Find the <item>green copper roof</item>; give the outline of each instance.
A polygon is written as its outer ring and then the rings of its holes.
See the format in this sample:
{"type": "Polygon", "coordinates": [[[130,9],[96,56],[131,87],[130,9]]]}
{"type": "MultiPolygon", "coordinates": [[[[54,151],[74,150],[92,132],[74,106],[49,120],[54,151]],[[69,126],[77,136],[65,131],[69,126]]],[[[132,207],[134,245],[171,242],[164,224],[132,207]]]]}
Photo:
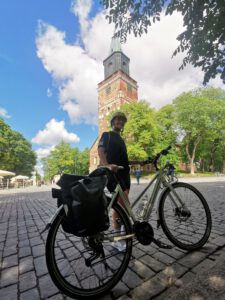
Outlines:
{"type": "Polygon", "coordinates": [[[114,52],[118,51],[122,52],[122,49],[120,41],[118,37],[112,37],[110,48],[109,55],[110,55],[114,52]]]}

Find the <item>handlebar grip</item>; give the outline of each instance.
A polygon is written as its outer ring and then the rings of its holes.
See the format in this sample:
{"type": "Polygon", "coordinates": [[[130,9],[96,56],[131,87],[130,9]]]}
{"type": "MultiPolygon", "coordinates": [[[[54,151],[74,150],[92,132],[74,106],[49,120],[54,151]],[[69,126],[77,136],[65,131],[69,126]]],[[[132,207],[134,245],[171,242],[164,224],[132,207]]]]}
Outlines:
{"type": "Polygon", "coordinates": [[[162,150],[161,153],[163,155],[167,155],[169,151],[169,150],[173,147],[169,146],[168,147],[162,150]]]}

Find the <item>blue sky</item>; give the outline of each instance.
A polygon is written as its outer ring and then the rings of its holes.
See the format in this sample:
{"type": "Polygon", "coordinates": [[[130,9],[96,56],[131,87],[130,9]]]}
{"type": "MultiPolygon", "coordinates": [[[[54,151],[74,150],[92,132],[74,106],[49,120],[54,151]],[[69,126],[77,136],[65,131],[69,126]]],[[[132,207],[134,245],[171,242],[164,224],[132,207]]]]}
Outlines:
{"type": "MultiPolygon", "coordinates": [[[[102,61],[107,57],[114,28],[105,19],[105,13],[99,5],[99,0],[60,0],[56,1],[50,0],[10,0],[0,0],[0,114],[13,129],[19,131],[33,144],[33,148],[37,153],[39,158],[44,157],[58,143],[63,140],[82,149],[91,146],[98,134],[97,121],[98,102],[97,97],[97,84],[103,80],[103,68],[102,61]]],[[[126,44],[122,46],[124,52],[130,59],[130,75],[138,82],[139,90],[138,89],[139,99],[145,99],[156,109],[168,103],[182,92],[202,86],[203,74],[200,69],[189,66],[182,71],[177,71],[185,54],[181,54],[171,59],[172,54],[178,43],[175,37],[183,31],[182,17],[178,13],[171,16],[161,16],[161,21],[153,25],[148,34],[138,38],[129,36],[126,44]]],[[[216,79],[210,82],[211,86],[225,88],[220,80],[216,79]]]]}
{"type": "MultiPolygon", "coordinates": [[[[37,32],[38,20],[42,20],[49,23],[66,32],[66,41],[72,44],[79,33],[79,25],[78,20],[70,11],[71,1],[48,1],[42,0],[36,1],[26,0],[16,1],[1,0],[0,3],[0,107],[5,109],[10,117],[5,119],[8,124],[15,130],[20,131],[29,141],[33,138],[39,130],[44,129],[46,123],[52,118],[58,120],[64,120],[66,129],[70,132],[78,132],[81,137],[78,147],[82,149],[89,146],[92,141],[93,137],[90,137],[90,129],[93,133],[93,127],[97,135],[97,128],[83,124],[71,124],[67,113],[61,109],[57,99],[59,94],[53,84],[52,79],[43,67],[42,63],[36,53],[37,50],[35,42],[37,32]],[[47,97],[47,91],[50,87],[52,91],[52,97],[47,97]]],[[[93,12],[99,8],[94,6],[93,12]]],[[[34,144],[35,150],[38,146],[34,144]]]]}

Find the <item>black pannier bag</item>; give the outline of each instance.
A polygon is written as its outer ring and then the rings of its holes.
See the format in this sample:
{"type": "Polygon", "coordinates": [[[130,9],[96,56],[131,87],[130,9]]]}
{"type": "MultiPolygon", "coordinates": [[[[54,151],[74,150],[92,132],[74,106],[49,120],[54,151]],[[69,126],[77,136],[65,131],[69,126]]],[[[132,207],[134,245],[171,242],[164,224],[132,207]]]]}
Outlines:
{"type": "Polygon", "coordinates": [[[107,208],[107,199],[104,193],[104,189],[107,183],[107,176],[89,177],[83,177],[65,174],[64,174],[58,183],[61,187],[62,198],[62,202],[66,213],[66,217],[62,224],[63,229],[64,231],[81,237],[93,235],[97,233],[109,229],[109,220],[107,208]]]}
{"type": "Polygon", "coordinates": [[[72,186],[73,186],[78,183],[76,182],[78,181],[85,178],[85,176],[80,176],[69,174],[63,174],[57,183],[57,185],[61,187],[61,190],[53,188],[52,191],[52,196],[53,198],[57,198],[57,207],[59,207],[64,204],[64,209],[66,209],[67,216],[63,219],[61,224],[63,229],[66,233],[69,233],[74,234],[73,222],[72,217],[70,214],[68,216],[68,207],[67,203],[71,202],[72,200],[71,192],[70,191],[72,186]]]}

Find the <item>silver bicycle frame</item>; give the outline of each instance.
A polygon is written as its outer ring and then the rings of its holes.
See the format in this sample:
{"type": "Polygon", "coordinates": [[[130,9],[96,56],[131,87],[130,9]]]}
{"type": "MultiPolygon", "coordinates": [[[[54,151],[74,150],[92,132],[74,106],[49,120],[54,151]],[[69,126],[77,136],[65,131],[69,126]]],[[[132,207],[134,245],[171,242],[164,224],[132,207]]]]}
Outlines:
{"type": "MultiPolygon", "coordinates": [[[[119,195],[123,201],[123,208],[124,206],[126,212],[133,222],[136,222],[137,220],[132,210],[135,205],[140,201],[142,197],[151,186],[155,183],[153,190],[148,199],[147,205],[144,207],[143,216],[143,221],[148,221],[151,215],[155,202],[157,199],[157,197],[160,193],[160,185],[162,182],[164,186],[169,188],[171,192],[169,195],[175,207],[178,207],[177,200],[181,206],[185,208],[185,206],[181,199],[171,184],[167,182],[164,176],[164,169],[159,169],[153,178],[149,183],[147,186],[135,200],[131,205],[127,196],[123,191],[119,183],[117,185],[114,192],[112,194],[112,198],[108,207],[109,211],[111,209],[113,204],[117,197],[119,195]]],[[[159,219],[158,210],[158,204],[156,210],[157,214],[157,218],[159,219]]]]}

